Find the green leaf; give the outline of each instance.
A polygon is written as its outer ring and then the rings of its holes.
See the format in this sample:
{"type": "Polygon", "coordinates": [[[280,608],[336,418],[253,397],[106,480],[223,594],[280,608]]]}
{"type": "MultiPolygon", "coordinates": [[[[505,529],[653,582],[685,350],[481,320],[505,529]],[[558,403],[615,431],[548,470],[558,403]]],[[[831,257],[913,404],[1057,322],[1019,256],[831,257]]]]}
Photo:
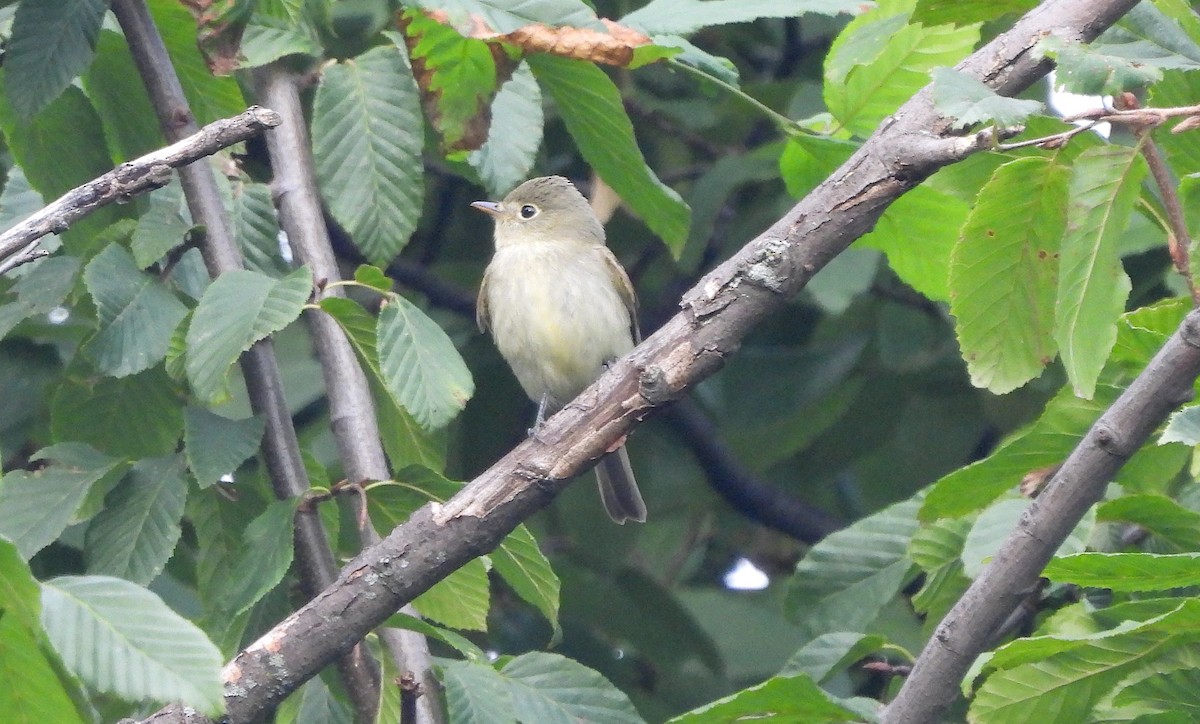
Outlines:
{"type": "Polygon", "coordinates": [[[130,246],[136,265],[140,269],[146,269],[161,259],[172,249],[182,244],[191,228],[181,188],[177,183],[152,191],[149,195],[149,208],[139,216],[131,240],[130,246]]]}
{"type": "Polygon", "coordinates": [[[785,605],[785,611],[813,637],[836,631],[861,631],[872,622],[886,604],[894,598],[914,577],[913,566],[906,553],[910,539],[917,529],[916,513],[921,504],[918,498],[895,504],[861,520],[847,528],[829,535],[812,548],[798,564],[792,578],[785,605]]]}
{"type": "Polygon", "coordinates": [[[872,19],[846,29],[858,36],[839,41],[827,56],[824,91],[826,106],[842,126],[861,138],[869,136],[883,118],[893,112],[919,90],[929,83],[929,72],[934,68],[954,65],[971,51],[979,38],[979,25],[956,27],[947,25],[929,26],[897,23],[897,16],[872,19]]]}
{"type": "Polygon", "coordinates": [[[186,6],[172,0],[148,0],[147,4],[170,57],[171,64],[179,80],[195,120],[200,126],[243,112],[247,105],[233,75],[219,77],[213,75],[200,51],[197,41],[197,22],[186,6]]]}
{"type": "Polygon", "coordinates": [[[273,502],[246,527],[243,536],[243,544],[221,579],[217,578],[212,582],[222,593],[216,598],[226,618],[233,618],[249,609],[281,581],[292,563],[294,548],[293,539],[294,517],[299,498],[273,502]]]}
{"type": "Polygon", "coordinates": [[[490,555],[494,569],[521,598],[535,607],[543,614],[554,629],[554,641],[562,635],[558,620],[560,582],[549,561],[539,548],[537,542],[527,528],[522,524],[506,537],[490,555]]]}
{"type": "Polygon", "coordinates": [[[305,55],[319,58],[322,53],[319,35],[310,17],[315,5],[304,0],[258,0],[254,7],[254,13],[243,31],[240,51],[244,59],[244,67],[260,67],[280,58],[290,55],[305,55]]]}
{"type": "MultiPolygon", "coordinates": [[[[1150,673],[1144,677],[1136,676],[1137,680],[1131,683],[1127,680],[1119,684],[1114,699],[1114,704],[1127,704],[1141,707],[1151,707],[1176,716],[1178,722],[1191,722],[1200,717],[1200,667],[1193,666],[1172,671],[1150,673]]],[[[1149,724],[1149,718],[1138,718],[1138,722],[1149,724]]]]}
{"type": "Polygon", "coordinates": [[[597,672],[561,655],[539,652],[531,652],[516,657],[507,663],[500,672],[506,679],[517,717],[521,721],[543,724],[573,724],[580,721],[617,724],[628,722],[641,724],[642,720],[626,695],[597,672]]]}
{"type": "Polygon", "coordinates": [[[393,283],[392,279],[385,274],[380,268],[370,265],[363,265],[359,266],[355,271],[354,276],[354,281],[376,291],[386,294],[392,291],[393,283]]]}
{"type": "Polygon", "coordinates": [[[1026,475],[1062,463],[1098,417],[1119,394],[1119,389],[1101,384],[1095,400],[1080,399],[1064,388],[1048,403],[1041,417],[1026,429],[1016,434],[987,458],[950,473],[938,481],[929,492],[921,509],[920,517],[924,522],[946,517],[956,517],[981,510],[1006,491],[1015,489],[1026,475]]]}
{"type": "Polygon", "coordinates": [[[54,393],[51,404],[51,430],[56,441],[84,441],[105,453],[135,459],[168,454],[174,450],[182,432],[182,414],[177,391],[160,365],[129,377],[91,380],[65,380],[54,393]]]}
{"type": "Polygon", "coordinates": [[[1038,376],[1057,353],[1053,327],[1058,269],[1058,247],[1065,228],[1068,170],[1050,158],[1028,157],[1002,165],[980,191],[977,204],[968,217],[952,255],[950,271],[950,309],[956,320],[956,333],[974,385],[1004,395],[1038,376]]]}
{"type": "Polygon", "coordinates": [[[353,59],[327,67],[315,94],[312,122],[313,150],[319,183],[334,218],[347,230],[356,246],[375,264],[385,265],[404,248],[421,215],[423,190],[423,128],[418,89],[403,54],[392,46],[379,46],[353,59]]]}
{"type": "Polygon", "coordinates": [[[442,13],[461,34],[469,35],[475,32],[486,33],[488,28],[500,35],[533,24],[540,24],[552,26],[566,26],[603,30],[593,10],[580,0],[417,0],[417,5],[426,11],[442,13]]]}
{"type": "Polygon", "coordinates": [[[228,370],[243,352],[259,340],[284,328],[298,317],[312,290],[312,273],[305,265],[279,280],[246,270],[236,270],[222,274],[205,291],[188,327],[186,369],[193,388],[201,399],[211,401],[219,397],[224,389],[228,370]]]}
{"type": "Polygon", "coordinates": [[[994,20],[1008,14],[1024,13],[1038,4],[1037,0],[917,0],[912,16],[912,21],[921,23],[927,26],[946,24],[954,24],[959,25],[994,20]]]}
{"type": "Polygon", "coordinates": [[[497,87],[497,69],[489,44],[479,39],[465,37],[450,27],[421,12],[405,11],[403,25],[405,37],[395,36],[399,46],[406,47],[422,90],[427,117],[442,136],[441,145],[444,152],[475,149],[483,142],[488,120],[483,114],[497,87]]]}
{"type": "Polygon", "coordinates": [[[402,296],[396,295],[390,298],[379,314],[377,325],[377,339],[381,377],[390,392],[426,430],[434,430],[445,425],[460,412],[474,391],[474,383],[464,361],[443,329],[418,308],[402,296]]]}
{"type": "Polygon", "coordinates": [[[346,703],[332,692],[320,677],[313,677],[301,689],[299,706],[295,720],[297,724],[353,724],[355,720],[346,703]]]}
{"type": "Polygon", "coordinates": [[[1035,48],[1035,53],[1054,60],[1056,64],[1056,87],[1069,92],[1084,95],[1115,95],[1127,90],[1140,89],[1159,80],[1163,76],[1160,68],[1124,56],[1124,49],[1100,44],[1093,45],[1051,35],[1042,39],[1035,48]]]}
{"type": "Polygon", "coordinates": [[[790,195],[797,199],[802,198],[814,189],[847,160],[862,144],[823,136],[796,135],[788,139],[779,161],[779,169],[790,195]]]}
{"type": "Polygon", "coordinates": [[[144,585],[148,584],[161,572],[172,555],[181,534],[181,520],[187,495],[187,482],[184,477],[182,461],[177,454],[168,457],[145,459],[136,463],[127,477],[106,497],[104,509],[89,524],[85,539],[85,551],[88,573],[111,575],[144,585]]]}
{"type": "Polygon", "coordinates": [[[102,30],[96,48],[96,56],[81,79],[85,89],[103,123],[104,130],[109,140],[109,147],[121,161],[131,160],[165,145],[155,112],[123,36],[112,30],[102,30]]]}
{"type": "Polygon", "coordinates": [[[1056,314],[1056,338],[1063,363],[1076,395],[1089,398],[1094,394],[1096,382],[1116,340],[1118,320],[1132,286],[1119,258],[1118,241],[1126,229],[1147,168],[1137,149],[1113,145],[1086,150],[1076,159],[1072,174],[1066,232],[1062,244],[1056,314]]]}
{"type": "Polygon", "coordinates": [[[141,272],[130,254],[118,244],[111,244],[88,264],[84,271],[84,281],[96,306],[99,330],[83,347],[83,352],[101,372],[116,377],[124,377],[147,369],[164,359],[173,331],[187,314],[187,308],[157,279],[141,272]]]}
{"type": "Polygon", "coordinates": [[[440,667],[440,678],[445,688],[445,696],[450,720],[456,723],[471,724],[516,724],[518,720],[512,697],[507,687],[507,682],[503,676],[488,664],[466,661],[450,661],[440,667]]]}
{"type": "Polygon", "coordinates": [[[85,445],[66,443],[43,449],[32,459],[52,461],[50,465],[34,471],[15,470],[6,474],[0,480],[0,535],[16,542],[22,556],[27,559],[56,539],[67,527],[92,486],[117,466],[118,460],[108,457],[85,445]]]}
{"type": "Polygon", "coordinates": [[[934,82],[933,101],[938,112],[957,121],[957,127],[966,127],[981,123],[989,123],[1004,127],[1017,125],[1033,114],[1041,112],[1045,105],[1039,101],[1002,97],[988,86],[971,76],[951,68],[934,68],[931,73],[934,82]]]}
{"type": "Polygon", "coordinates": [[[488,193],[500,199],[530,175],[542,140],[544,122],[541,93],[533,74],[527,63],[522,62],[499,90],[492,103],[491,112],[492,118],[486,142],[468,156],[468,162],[475,169],[488,193]]]}
{"type": "Polygon", "coordinates": [[[201,488],[209,487],[223,476],[231,473],[257,450],[262,439],[265,422],[257,416],[240,420],[231,420],[199,407],[189,406],[184,409],[184,442],[188,465],[201,488]]]}
{"type": "Polygon", "coordinates": [[[1043,574],[1052,580],[1087,587],[1109,589],[1115,591],[1161,591],[1200,585],[1200,553],[1158,554],[1136,552],[1122,553],[1081,552],[1074,555],[1051,560],[1043,574]]]}
{"type": "Polygon", "coordinates": [[[40,645],[39,639],[43,636],[40,620],[40,595],[38,583],[13,543],[0,538],[0,601],[4,602],[0,625],[0,708],[9,722],[51,722],[67,724],[83,722],[55,669],[40,645]]]}
{"type": "Polygon", "coordinates": [[[235,186],[232,213],[239,241],[247,268],[274,277],[282,276],[290,268],[280,253],[280,231],[269,187],[261,183],[240,183],[235,186]]]}
{"type": "Polygon", "coordinates": [[[490,603],[490,594],[487,570],[482,559],[476,558],[454,571],[431,588],[413,600],[413,605],[422,616],[448,627],[464,630],[487,631],[487,615],[490,603]]]}
{"type": "Polygon", "coordinates": [[[174,612],[150,591],[124,580],[100,576],[58,577],[42,583],[42,624],[66,666],[92,688],[133,701],[148,699],[160,702],[180,701],[212,716],[224,709],[220,677],[221,657],[215,646],[191,623],[174,612]]]}
{"type": "MultiPolygon", "coordinates": [[[[985,565],[1017,526],[1018,521],[1030,504],[1028,500],[1021,498],[1008,498],[996,502],[983,511],[974,522],[963,543],[961,558],[965,575],[973,579],[977,577],[985,565]]],[[[1056,556],[1070,555],[1084,550],[1095,523],[1095,508],[1088,511],[1056,552],[1056,556]]]]}
{"type": "Polygon", "coordinates": [[[887,255],[889,267],[906,283],[932,300],[942,301],[949,298],[948,272],[952,253],[968,213],[967,205],[954,197],[925,186],[919,186],[901,197],[889,207],[873,230],[859,239],[858,245],[883,251],[887,255]]]}
{"type": "Polygon", "coordinates": [[[1166,427],[1159,439],[1158,444],[1166,444],[1174,442],[1180,442],[1190,446],[1200,445],[1200,405],[1193,405],[1178,410],[1171,414],[1166,427]]]}
{"type": "Polygon", "coordinates": [[[107,6],[105,0],[41,0],[37,2],[22,2],[17,6],[5,52],[4,66],[8,99],[14,110],[23,118],[30,118],[56,98],[91,62],[107,6]]]}
{"type": "Polygon", "coordinates": [[[319,302],[320,307],[338,321],[354,347],[359,360],[367,372],[373,395],[378,403],[378,414],[384,447],[394,467],[416,464],[432,467],[441,467],[440,457],[430,436],[416,421],[384,381],[380,370],[376,336],[376,321],[356,302],[345,298],[327,297],[319,302]]]}
{"type": "Polygon", "coordinates": [[[80,260],[76,257],[58,255],[30,265],[28,272],[13,285],[11,291],[16,294],[18,301],[31,312],[37,314],[45,314],[62,305],[75,286],[80,266],[80,260]]]}
{"type": "Polygon", "coordinates": [[[682,251],[688,235],[690,210],[675,191],[661,182],[647,164],[637,144],[631,123],[625,112],[620,92],[604,72],[591,63],[548,55],[536,55],[527,59],[543,89],[552,97],[562,119],[584,158],[645,224],[663,240],[676,256],[682,251]]]}
{"type": "Polygon", "coordinates": [[[1142,527],[1160,541],[1181,551],[1200,551],[1200,514],[1184,507],[1174,500],[1160,495],[1144,494],[1140,495],[1128,495],[1101,503],[1097,509],[1097,520],[1104,522],[1118,522],[1142,527]]]}
{"type": "Polygon", "coordinates": [[[830,15],[855,14],[861,11],[862,3],[855,0],[655,0],[620,19],[621,23],[638,29],[648,34],[664,34],[687,35],[706,27],[736,23],[745,23],[761,18],[796,18],[808,14],[830,15]]]}
{"type": "Polygon", "coordinates": [[[429,623],[421,619],[399,611],[388,618],[384,626],[392,628],[400,628],[420,633],[427,637],[439,640],[456,650],[465,657],[467,661],[481,663],[487,661],[487,654],[469,639],[455,632],[429,623]]]}
{"type": "Polygon", "coordinates": [[[887,642],[883,636],[852,632],[832,632],[817,637],[805,644],[789,659],[780,672],[781,676],[803,674],[818,683],[824,682],[854,663],[885,646],[887,642]]]}
{"type": "Polygon", "coordinates": [[[41,194],[33,189],[20,166],[14,166],[9,169],[3,190],[0,194],[0,228],[7,229],[15,225],[43,207],[44,203],[41,194]]]}
{"type": "Polygon", "coordinates": [[[669,720],[669,724],[721,724],[744,721],[790,721],[818,724],[861,720],[859,714],[840,705],[825,692],[806,674],[782,675],[669,720]]]}

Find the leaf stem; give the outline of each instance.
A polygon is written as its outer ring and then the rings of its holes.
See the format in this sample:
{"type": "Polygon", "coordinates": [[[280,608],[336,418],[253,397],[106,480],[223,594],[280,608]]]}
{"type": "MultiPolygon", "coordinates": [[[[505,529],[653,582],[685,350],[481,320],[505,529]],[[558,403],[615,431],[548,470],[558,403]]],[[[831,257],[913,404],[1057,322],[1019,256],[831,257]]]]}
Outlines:
{"type": "Polygon", "coordinates": [[[666,62],[674,68],[684,71],[712,84],[733,95],[764,115],[777,125],[783,131],[789,134],[802,133],[807,134],[808,130],[795,121],[776,111],[739,88],[701,69],[682,62],[674,58],[670,58],[666,62]]]}

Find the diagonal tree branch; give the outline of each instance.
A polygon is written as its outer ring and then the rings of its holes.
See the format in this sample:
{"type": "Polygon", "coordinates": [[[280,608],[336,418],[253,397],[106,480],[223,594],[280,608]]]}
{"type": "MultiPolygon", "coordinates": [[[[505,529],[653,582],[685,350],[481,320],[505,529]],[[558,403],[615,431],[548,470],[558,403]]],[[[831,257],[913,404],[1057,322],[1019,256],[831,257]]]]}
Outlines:
{"type": "Polygon", "coordinates": [[[33,259],[29,258],[41,237],[64,231],[75,221],[102,206],[125,201],[136,195],[164,186],[173,178],[172,170],[188,164],[255,136],[280,124],[279,115],[270,109],[254,106],[237,116],[216,121],[171,145],[122,164],[111,171],[65,194],[0,235],[0,274],[33,259]]]}

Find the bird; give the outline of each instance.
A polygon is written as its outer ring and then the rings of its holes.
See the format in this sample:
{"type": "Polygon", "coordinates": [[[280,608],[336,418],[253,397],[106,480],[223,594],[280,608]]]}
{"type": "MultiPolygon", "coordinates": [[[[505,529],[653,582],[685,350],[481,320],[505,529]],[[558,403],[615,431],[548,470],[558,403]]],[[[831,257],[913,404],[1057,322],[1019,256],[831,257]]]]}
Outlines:
{"type": "MultiPolygon", "coordinates": [[[[637,297],[627,274],[606,244],[604,228],[587,201],[570,180],[561,176],[545,176],[524,181],[500,201],[475,201],[470,206],[493,217],[495,250],[482,278],[477,304],[477,320],[480,330],[489,333],[528,397],[539,405],[533,431],[598,378],[610,363],[630,350],[640,338],[636,319],[637,297]]],[[[647,511],[623,445],[602,457],[595,469],[604,510],[615,523],[645,522],[647,511]]]]}

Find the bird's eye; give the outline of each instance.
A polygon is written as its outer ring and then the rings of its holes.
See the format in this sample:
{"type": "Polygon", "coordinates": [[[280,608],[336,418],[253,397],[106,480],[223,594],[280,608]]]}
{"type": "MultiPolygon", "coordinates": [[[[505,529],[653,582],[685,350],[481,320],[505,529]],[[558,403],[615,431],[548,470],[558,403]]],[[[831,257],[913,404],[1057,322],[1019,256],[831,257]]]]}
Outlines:
{"type": "Polygon", "coordinates": [[[521,206],[519,214],[522,219],[531,219],[538,214],[538,207],[528,204],[521,206]]]}

